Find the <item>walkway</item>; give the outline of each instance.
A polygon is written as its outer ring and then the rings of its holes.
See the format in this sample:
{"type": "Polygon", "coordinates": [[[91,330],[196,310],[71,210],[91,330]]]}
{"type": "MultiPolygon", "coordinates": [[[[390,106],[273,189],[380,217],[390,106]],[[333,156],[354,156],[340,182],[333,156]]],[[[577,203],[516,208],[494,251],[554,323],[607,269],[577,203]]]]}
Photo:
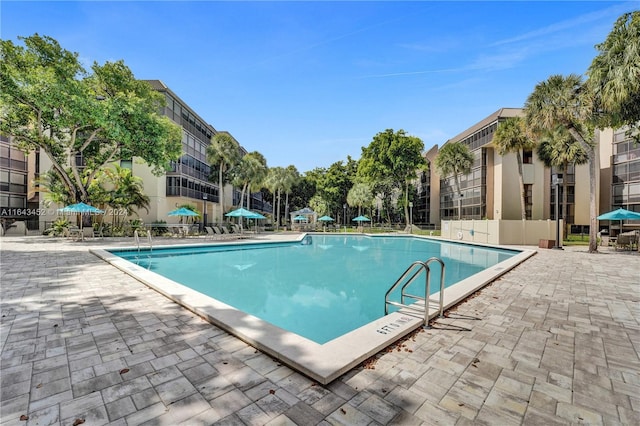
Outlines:
{"type": "Polygon", "coordinates": [[[76,243],[43,237],[6,237],[1,239],[1,372],[0,424],[4,425],[99,425],[199,425],[222,424],[245,425],[350,425],[425,424],[466,425],[640,424],[640,254],[608,251],[590,256],[583,247],[562,251],[544,250],[468,300],[431,328],[415,334],[324,388],[208,323],[93,256],[86,249],[93,245],[124,245],[109,239],[76,243]]]}

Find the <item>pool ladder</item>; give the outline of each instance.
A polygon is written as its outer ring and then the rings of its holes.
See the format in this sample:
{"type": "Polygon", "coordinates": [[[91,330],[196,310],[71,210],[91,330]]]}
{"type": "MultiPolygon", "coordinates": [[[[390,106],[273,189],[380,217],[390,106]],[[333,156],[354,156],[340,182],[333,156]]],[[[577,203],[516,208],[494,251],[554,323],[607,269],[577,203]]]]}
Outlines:
{"type": "Polygon", "coordinates": [[[425,327],[429,329],[430,305],[432,301],[429,296],[430,292],[430,276],[431,270],[429,264],[433,262],[438,262],[441,266],[441,273],[439,299],[438,304],[439,312],[439,316],[443,318],[445,264],[440,258],[432,257],[425,261],[416,261],[411,264],[386,293],[385,298],[385,315],[389,314],[389,306],[395,306],[407,310],[423,314],[425,327]],[[407,292],[407,288],[418,278],[422,271],[425,276],[425,297],[411,294],[407,292]],[[389,300],[390,296],[396,288],[401,285],[401,297],[400,302],[389,300]],[[407,303],[407,299],[415,300],[411,303],[407,303]],[[416,302],[424,302],[422,306],[416,302]]]}
{"type": "MultiPolygon", "coordinates": [[[[140,253],[140,240],[138,230],[134,230],[134,240],[137,246],[138,254],[140,253]]],[[[153,249],[152,244],[151,232],[147,231],[147,237],[150,253],[153,249]]]]}

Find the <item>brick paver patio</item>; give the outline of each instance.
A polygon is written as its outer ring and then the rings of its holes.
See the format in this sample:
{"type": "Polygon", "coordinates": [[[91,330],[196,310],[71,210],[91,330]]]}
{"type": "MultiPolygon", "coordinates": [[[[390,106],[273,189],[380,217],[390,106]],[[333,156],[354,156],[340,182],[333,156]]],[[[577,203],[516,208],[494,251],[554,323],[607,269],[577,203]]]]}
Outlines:
{"type": "Polygon", "coordinates": [[[640,425],[640,253],[606,251],[590,256],[584,247],[542,251],[453,310],[447,318],[438,321],[432,329],[420,331],[326,386],[321,386],[208,323],[89,253],[87,247],[130,244],[107,239],[77,243],[46,237],[6,237],[1,239],[1,387],[0,424],[5,425],[122,425],[199,425],[222,424],[245,425],[292,425],[481,424],[500,425],[607,424],[640,425]]]}

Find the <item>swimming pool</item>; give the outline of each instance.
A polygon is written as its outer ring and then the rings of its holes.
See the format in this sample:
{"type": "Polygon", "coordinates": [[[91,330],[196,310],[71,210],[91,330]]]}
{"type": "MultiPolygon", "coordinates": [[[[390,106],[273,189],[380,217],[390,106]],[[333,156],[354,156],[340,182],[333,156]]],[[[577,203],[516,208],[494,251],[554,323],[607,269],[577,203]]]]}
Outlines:
{"type": "MultiPolygon", "coordinates": [[[[357,360],[361,361],[421,325],[420,318],[396,312],[384,317],[384,293],[414,260],[423,260],[435,256],[443,259],[446,265],[445,282],[448,286],[463,282],[493,267],[492,277],[508,271],[504,263],[517,264],[521,251],[485,247],[406,236],[322,235],[292,241],[257,243],[245,242],[179,247],[154,247],[153,252],[124,249],[97,254],[159,291],[243,339],[286,362],[296,358],[289,364],[323,383],[329,381],[357,360]],[[323,352],[328,357],[345,358],[336,363],[320,360],[323,352]]],[[[433,268],[432,289],[438,292],[439,268],[433,268]]],[[[455,300],[456,290],[448,302],[455,300]]],[[[419,285],[412,293],[420,293],[419,285]]]]}
{"type": "MultiPolygon", "coordinates": [[[[446,264],[445,286],[449,286],[515,255],[515,251],[494,248],[472,247],[460,244],[408,237],[342,236],[324,236],[310,236],[302,241],[266,244],[224,245],[182,248],[157,248],[151,252],[111,251],[119,256],[156,273],[275,325],[321,344],[329,341],[383,316],[385,292],[413,261],[439,256],[446,264]],[[317,323],[322,317],[322,327],[317,323]]],[[[437,292],[441,271],[437,266],[432,273],[432,292],[437,292]]],[[[424,279],[413,284],[412,293],[424,296],[424,279]]]]}

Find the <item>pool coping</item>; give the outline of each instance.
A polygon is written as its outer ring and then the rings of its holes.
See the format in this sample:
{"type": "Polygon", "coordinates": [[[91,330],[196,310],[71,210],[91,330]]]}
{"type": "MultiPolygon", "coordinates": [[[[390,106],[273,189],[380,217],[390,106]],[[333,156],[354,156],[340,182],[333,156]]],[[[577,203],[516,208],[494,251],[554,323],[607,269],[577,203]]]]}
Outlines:
{"type": "MultiPolygon", "coordinates": [[[[423,325],[423,318],[405,311],[394,312],[323,344],[319,344],[296,334],[282,329],[254,316],[238,310],[224,303],[132,263],[104,249],[91,249],[90,252],[158,292],[217,326],[287,365],[324,385],[330,382],[423,325]]],[[[537,252],[533,250],[464,242],[465,245],[504,249],[519,252],[511,258],[484,270],[446,289],[444,293],[444,310],[450,308],[521,263],[537,252]]],[[[413,235],[396,236],[402,237],[422,238],[460,244],[454,240],[413,235]]],[[[162,247],[192,247],[220,244],[213,242],[205,242],[201,244],[181,244],[162,247]]],[[[255,244],[255,241],[223,241],[224,245],[236,245],[255,244]]],[[[136,250],[138,247],[122,247],[117,250],[136,250]]],[[[440,313],[433,309],[429,317],[434,318],[440,313]]],[[[377,234],[359,234],[366,236],[394,236],[377,234]]],[[[301,234],[295,241],[300,241],[308,234],[301,234]]],[[[437,300],[439,293],[435,293],[430,299],[437,300]]]]}

